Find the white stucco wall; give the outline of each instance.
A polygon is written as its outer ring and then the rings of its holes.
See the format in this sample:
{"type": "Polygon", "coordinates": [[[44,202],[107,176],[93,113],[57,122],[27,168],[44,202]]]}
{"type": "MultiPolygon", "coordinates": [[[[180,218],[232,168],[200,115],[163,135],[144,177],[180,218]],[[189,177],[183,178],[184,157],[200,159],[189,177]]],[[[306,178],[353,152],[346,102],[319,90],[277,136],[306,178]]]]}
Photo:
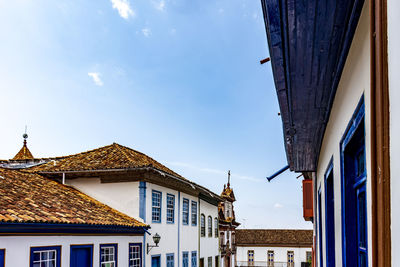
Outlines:
{"type": "Polygon", "coordinates": [[[239,266],[240,262],[248,262],[248,250],[254,250],[254,261],[259,262],[267,262],[267,256],[268,251],[274,251],[274,262],[287,262],[287,251],[294,251],[294,266],[301,266],[301,262],[306,262],[306,252],[312,252],[312,247],[307,248],[303,247],[249,247],[237,246],[237,261],[239,266]]]}
{"type": "Polygon", "coordinates": [[[400,253],[396,253],[400,251],[400,210],[397,206],[400,202],[400,148],[400,124],[399,120],[400,116],[400,107],[397,103],[400,99],[400,60],[400,53],[399,49],[400,45],[400,37],[399,33],[400,19],[400,1],[396,0],[387,0],[388,32],[388,60],[389,82],[390,112],[390,157],[391,179],[391,210],[392,256],[392,266],[396,266],[400,261],[400,253]]]}
{"type": "MultiPolygon", "coordinates": [[[[212,266],[215,267],[215,256],[219,256],[219,237],[216,237],[214,231],[214,218],[218,218],[218,207],[207,202],[203,200],[199,200],[200,202],[200,214],[204,214],[206,219],[206,233],[205,237],[200,237],[200,258],[204,258],[205,266],[208,266],[208,257],[212,257],[212,266]],[[208,222],[207,220],[208,216],[212,216],[212,237],[208,237],[208,222]]],[[[200,222],[199,225],[200,228],[200,222]]]]}
{"type": "MultiPolygon", "coordinates": [[[[368,176],[371,172],[370,140],[370,69],[369,8],[369,1],[365,0],[363,9],[345,66],[337,91],[323,141],[320,154],[317,170],[317,191],[314,196],[317,197],[318,189],[321,188],[322,212],[324,218],[325,211],[324,198],[325,200],[324,176],[330,160],[333,156],[334,194],[335,204],[335,260],[337,265],[342,265],[342,225],[341,194],[340,153],[340,141],[344,134],[347,126],[353,115],[363,93],[364,94],[365,112],[365,134],[366,156],[367,180],[368,238],[368,244],[372,244],[371,240],[371,184],[368,176]]],[[[325,224],[323,220],[322,227],[324,267],[326,265],[325,236],[325,224]]],[[[371,245],[369,245],[369,265],[371,265],[371,245]]],[[[319,249],[319,242],[317,237],[316,249],[319,249]]],[[[317,212],[319,207],[315,207],[317,212]]]]}
{"type": "Polygon", "coordinates": [[[61,266],[70,266],[70,245],[85,245],[89,244],[93,245],[93,266],[100,266],[99,260],[100,244],[118,243],[118,267],[128,267],[129,251],[129,243],[143,243],[143,236],[2,236],[0,239],[0,248],[6,248],[5,266],[10,267],[17,267],[30,266],[29,262],[30,254],[30,248],[40,246],[61,246],[61,266]]]}
{"type": "Polygon", "coordinates": [[[82,178],[80,179],[67,179],[66,184],[70,185],[76,188],[86,194],[111,207],[136,219],[140,220],[139,213],[139,182],[132,182],[110,183],[101,183],[99,178],[82,178]]]}

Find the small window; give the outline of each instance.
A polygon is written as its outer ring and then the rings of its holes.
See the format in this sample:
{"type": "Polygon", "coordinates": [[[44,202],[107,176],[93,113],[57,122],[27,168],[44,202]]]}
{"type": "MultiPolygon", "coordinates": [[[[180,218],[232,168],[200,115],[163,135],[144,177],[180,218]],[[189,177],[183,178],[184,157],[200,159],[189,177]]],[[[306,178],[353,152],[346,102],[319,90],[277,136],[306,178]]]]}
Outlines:
{"type": "Polygon", "coordinates": [[[288,267],[294,267],[294,251],[288,251],[287,254],[287,263],[288,267]]]}
{"type": "Polygon", "coordinates": [[[183,205],[182,209],[183,211],[182,218],[182,222],[184,225],[188,225],[189,221],[189,200],[184,198],[183,199],[183,205]]]}
{"type": "Polygon", "coordinates": [[[31,248],[30,265],[30,267],[52,266],[56,267],[60,267],[61,263],[61,246],[54,246],[50,247],[39,247],[31,248]]]}
{"type": "Polygon", "coordinates": [[[153,190],[152,193],[152,222],[159,223],[161,222],[161,201],[162,193],[158,191],[153,190]]]}
{"type": "Polygon", "coordinates": [[[218,220],[216,217],[214,220],[214,233],[215,237],[218,237],[218,220]]]}
{"type": "Polygon", "coordinates": [[[117,244],[104,244],[100,245],[100,267],[116,267],[117,265],[117,244]]]}
{"type": "Polygon", "coordinates": [[[311,251],[307,251],[306,254],[306,260],[308,263],[312,263],[312,252],[311,251]]]}
{"type": "Polygon", "coordinates": [[[215,267],[219,267],[219,256],[215,256],[215,267]]]}
{"type": "Polygon", "coordinates": [[[189,253],[187,252],[182,252],[182,266],[185,267],[189,267],[189,253]]]}
{"type": "Polygon", "coordinates": [[[205,237],[205,215],[203,214],[201,214],[201,226],[200,224],[201,228],[201,237],[205,237]]]}
{"type": "Polygon", "coordinates": [[[174,267],[174,254],[167,254],[166,257],[167,267],[174,267]]]}
{"type": "Polygon", "coordinates": [[[208,237],[212,237],[212,218],[210,215],[208,218],[208,237]]]}
{"type": "Polygon", "coordinates": [[[212,267],[212,257],[208,257],[208,267],[212,267]]]}
{"type": "Polygon", "coordinates": [[[167,194],[167,223],[174,223],[174,219],[175,205],[175,196],[171,194],[167,194]]]}
{"type": "Polygon", "coordinates": [[[5,267],[5,249],[0,249],[0,267],[5,267]]]}
{"type": "Polygon", "coordinates": [[[268,252],[267,258],[267,262],[268,266],[274,266],[274,251],[270,250],[268,252]]]}
{"type": "Polygon", "coordinates": [[[141,267],[142,265],[142,252],[142,245],[138,243],[133,243],[129,244],[129,267],[141,267]]]}
{"type": "Polygon", "coordinates": [[[249,264],[253,264],[254,262],[254,250],[248,250],[248,260],[249,264]]]}
{"type": "Polygon", "coordinates": [[[192,251],[191,254],[191,267],[197,267],[197,251],[192,251]]]}
{"type": "Polygon", "coordinates": [[[192,201],[191,204],[191,222],[192,226],[197,226],[197,203],[196,201],[192,201]]]}

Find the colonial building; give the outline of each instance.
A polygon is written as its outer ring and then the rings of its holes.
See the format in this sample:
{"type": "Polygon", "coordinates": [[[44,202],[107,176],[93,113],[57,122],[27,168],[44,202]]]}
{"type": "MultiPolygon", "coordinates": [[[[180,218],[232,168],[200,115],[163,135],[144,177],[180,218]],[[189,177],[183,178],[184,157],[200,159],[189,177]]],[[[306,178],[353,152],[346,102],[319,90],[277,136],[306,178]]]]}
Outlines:
{"type": "Polygon", "coordinates": [[[236,221],[233,203],[236,199],[233,190],[230,186],[230,170],[228,173],[228,181],[227,185],[224,185],[224,188],[221,194],[223,201],[219,203],[218,214],[219,229],[222,266],[227,267],[235,266],[236,260],[236,247],[235,234],[236,228],[241,224],[236,221]]]}
{"type": "Polygon", "coordinates": [[[236,233],[237,259],[236,266],[257,266],[280,267],[295,267],[311,266],[313,238],[313,230],[288,230],[266,229],[238,229],[236,233]]]}
{"type": "Polygon", "coordinates": [[[50,266],[54,267],[67,266],[77,267],[98,266],[142,266],[144,239],[144,235],[148,228],[147,225],[108,206],[71,187],[57,182],[37,174],[14,170],[0,168],[0,266],[32,266],[50,266]]]}
{"type": "MultiPolygon", "coordinates": [[[[137,218],[144,225],[149,225],[152,237],[145,235],[142,240],[143,266],[192,266],[218,266],[219,260],[219,246],[216,220],[218,216],[218,204],[222,199],[211,191],[190,181],[146,155],[124,146],[114,144],[78,154],[48,159],[16,158],[9,161],[3,161],[2,165],[11,168],[25,168],[24,172],[37,175],[66,186],[77,189],[87,195],[133,218],[137,218]],[[152,239],[156,234],[161,237],[159,245],[155,246],[152,239]]],[[[24,150],[29,150],[24,142],[24,150]]]]}
{"type": "Polygon", "coordinates": [[[399,202],[400,182],[400,162],[398,158],[400,150],[400,122],[398,118],[400,114],[399,74],[400,40],[398,32],[400,3],[396,0],[298,1],[262,0],[273,73],[282,117],[287,159],[290,170],[303,173],[305,179],[305,207],[312,214],[305,214],[314,224],[316,259],[316,266],[398,266],[400,259],[400,211],[396,206],[399,202]],[[313,198],[314,204],[307,200],[313,198]]]}

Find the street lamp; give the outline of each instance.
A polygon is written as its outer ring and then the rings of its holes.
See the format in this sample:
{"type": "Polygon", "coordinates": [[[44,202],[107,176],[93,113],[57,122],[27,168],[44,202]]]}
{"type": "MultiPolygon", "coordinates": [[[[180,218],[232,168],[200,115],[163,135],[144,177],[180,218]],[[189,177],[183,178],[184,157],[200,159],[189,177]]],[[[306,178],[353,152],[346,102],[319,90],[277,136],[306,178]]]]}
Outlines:
{"type": "Polygon", "coordinates": [[[154,247],[158,247],[158,243],[159,243],[161,238],[160,235],[159,236],[157,232],[153,237],[153,242],[154,240],[155,245],[149,245],[147,242],[147,254],[148,254],[150,250],[154,247]]]}

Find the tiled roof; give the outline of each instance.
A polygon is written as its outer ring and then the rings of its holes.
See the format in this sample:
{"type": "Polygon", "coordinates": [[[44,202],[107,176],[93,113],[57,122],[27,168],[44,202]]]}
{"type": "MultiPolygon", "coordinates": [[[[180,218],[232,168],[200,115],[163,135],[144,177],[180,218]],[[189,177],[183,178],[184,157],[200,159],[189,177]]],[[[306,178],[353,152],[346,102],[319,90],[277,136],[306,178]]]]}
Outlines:
{"type": "Polygon", "coordinates": [[[294,230],[290,229],[286,230],[276,229],[236,229],[236,242],[238,246],[250,245],[261,246],[263,245],[268,246],[294,246],[292,247],[301,246],[312,246],[313,242],[313,230],[294,230]]]}
{"type": "Polygon", "coordinates": [[[142,153],[127,147],[114,143],[113,144],[92,150],[61,158],[61,159],[49,162],[45,164],[30,169],[36,172],[51,172],[74,171],[96,170],[115,169],[131,169],[147,167],[152,167],[159,170],[179,178],[186,179],[165,166],[148,156],[142,153]]]}
{"type": "Polygon", "coordinates": [[[25,139],[24,142],[23,146],[20,150],[14,157],[12,160],[21,160],[34,159],[33,155],[32,155],[27,146],[26,141],[25,139]]]}
{"type": "Polygon", "coordinates": [[[231,201],[235,201],[235,199],[236,201],[235,196],[233,192],[233,189],[231,188],[230,187],[228,183],[228,187],[225,187],[224,185],[224,189],[221,194],[221,197],[225,198],[231,201]]]}
{"type": "Polygon", "coordinates": [[[108,225],[134,227],[146,227],[146,225],[92,198],[73,188],[54,181],[36,174],[19,171],[0,168],[0,222],[61,223],[98,225],[108,225]]]}

